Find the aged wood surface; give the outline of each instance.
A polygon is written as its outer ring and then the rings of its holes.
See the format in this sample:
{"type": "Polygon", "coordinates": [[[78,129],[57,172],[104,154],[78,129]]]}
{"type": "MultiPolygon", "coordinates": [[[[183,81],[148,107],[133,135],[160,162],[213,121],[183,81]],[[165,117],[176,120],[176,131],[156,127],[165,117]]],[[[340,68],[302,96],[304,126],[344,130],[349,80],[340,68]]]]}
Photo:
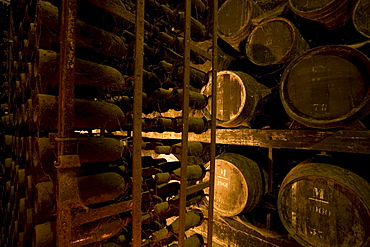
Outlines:
{"type": "MultiPolygon", "coordinates": [[[[304,149],[311,150],[335,151],[340,152],[357,153],[370,154],[370,131],[357,131],[343,130],[331,131],[309,130],[272,130],[250,129],[217,129],[216,143],[221,144],[255,146],[270,148],[304,149]]],[[[181,133],[168,132],[160,133],[150,132],[152,133],[143,133],[143,137],[146,137],[158,139],[181,139],[181,133]]],[[[189,133],[189,140],[210,143],[210,130],[202,134],[197,134],[189,133]]]]}
{"type": "MultiPolygon", "coordinates": [[[[218,110],[216,116],[218,126],[226,127],[249,126],[248,122],[253,118],[257,104],[258,104],[259,100],[270,94],[271,92],[267,87],[259,83],[251,76],[245,73],[238,71],[229,71],[221,71],[217,73],[217,99],[216,104],[218,110]]],[[[213,81],[209,80],[208,84],[202,89],[202,93],[208,96],[212,95],[211,90],[213,81]]],[[[209,99],[209,102],[204,111],[205,116],[209,119],[211,118],[210,114],[212,113],[212,104],[209,99]]]]}
{"type": "Polygon", "coordinates": [[[289,233],[304,247],[314,246],[369,246],[370,240],[370,231],[369,227],[370,185],[367,181],[356,174],[337,166],[320,163],[302,163],[291,170],[285,178],[280,187],[278,199],[278,207],[280,219],[289,233]]]}
{"type": "Polygon", "coordinates": [[[215,189],[214,193],[215,197],[214,208],[221,216],[229,217],[252,211],[256,205],[260,202],[264,192],[263,185],[263,179],[258,164],[252,160],[239,154],[226,152],[216,157],[215,164],[215,174],[216,178],[214,183],[215,189]]]}
{"type": "Polygon", "coordinates": [[[360,119],[369,113],[368,108],[370,100],[370,94],[368,83],[370,64],[369,59],[362,53],[354,49],[344,46],[338,46],[332,45],[312,49],[300,57],[291,62],[284,72],[281,80],[280,89],[280,95],[283,106],[289,116],[293,119],[302,124],[313,128],[328,129],[341,127],[357,119],[360,119]]]}
{"type": "Polygon", "coordinates": [[[354,8],[352,20],[355,27],[361,34],[369,38],[370,38],[370,17],[369,13],[370,9],[370,2],[365,0],[359,0],[354,8]]]}
{"type": "Polygon", "coordinates": [[[246,46],[246,53],[251,62],[262,66],[274,64],[286,63],[310,49],[309,45],[307,43],[303,38],[297,28],[288,20],[284,18],[279,17],[266,20],[254,28],[248,38],[246,46]]]}
{"type": "MultiPolygon", "coordinates": [[[[222,246],[232,246],[255,247],[255,246],[262,247],[297,247],[301,246],[293,240],[291,241],[276,233],[262,228],[258,228],[254,226],[250,223],[245,221],[240,220],[240,218],[236,217],[228,218],[230,217],[222,217],[217,214],[214,215],[213,232],[213,241],[222,246]]],[[[194,229],[194,231],[203,234],[208,230],[206,228],[207,224],[202,224],[201,226],[194,229]]],[[[203,210],[206,212],[206,209],[203,210]]]]}

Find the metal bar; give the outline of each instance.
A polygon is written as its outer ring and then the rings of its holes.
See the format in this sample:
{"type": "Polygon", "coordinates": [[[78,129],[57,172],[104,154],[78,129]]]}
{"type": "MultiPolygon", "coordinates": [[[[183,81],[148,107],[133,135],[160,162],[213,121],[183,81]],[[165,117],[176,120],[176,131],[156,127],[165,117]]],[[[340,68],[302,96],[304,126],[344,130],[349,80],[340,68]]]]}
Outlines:
{"type": "Polygon", "coordinates": [[[210,162],[209,199],[208,218],[207,246],[212,246],[213,221],[214,203],[214,192],[215,170],[216,142],[216,125],[217,103],[217,57],[218,59],[217,38],[218,33],[217,30],[217,20],[218,0],[211,0],[212,6],[211,16],[212,22],[212,75],[212,98],[211,133],[211,158],[210,162]]]}
{"type": "MultiPolygon", "coordinates": [[[[59,71],[59,97],[58,120],[58,138],[69,138],[73,136],[74,104],[74,93],[75,53],[75,41],[76,31],[75,27],[76,21],[77,0],[64,0],[61,4],[61,9],[59,17],[60,21],[60,44],[59,71]]],[[[71,239],[71,198],[75,197],[73,193],[69,193],[71,189],[71,185],[70,181],[74,181],[75,177],[75,173],[70,169],[57,169],[57,231],[56,246],[69,246],[71,239]]],[[[70,142],[58,142],[58,158],[70,153],[70,142]]],[[[76,190],[75,186],[73,189],[76,190]]]]}
{"type": "MultiPolygon", "coordinates": [[[[75,52],[75,38],[76,32],[75,28],[76,18],[76,13],[77,5],[76,0],[64,0],[62,3],[60,17],[61,21],[60,34],[60,45],[61,43],[60,52],[59,77],[59,94],[58,101],[59,99],[58,122],[59,138],[68,138],[72,137],[73,133],[74,107],[74,94],[75,52]]],[[[68,146],[68,142],[59,142],[59,155],[63,155],[65,153],[69,154],[68,146]]]]}
{"type": "Polygon", "coordinates": [[[73,218],[72,227],[74,227],[90,222],[97,220],[116,214],[118,214],[132,210],[133,204],[132,200],[129,201],[126,201],[120,202],[116,204],[109,205],[102,208],[90,209],[87,211],[74,215],[73,218]]]}
{"type": "Polygon", "coordinates": [[[207,59],[212,60],[212,54],[211,54],[197,46],[195,43],[191,42],[190,45],[190,49],[200,55],[207,59]]]}
{"type": "Polygon", "coordinates": [[[189,195],[195,193],[208,187],[209,187],[210,183],[210,181],[207,181],[194,185],[187,187],[187,195],[189,195]]]}
{"type": "Polygon", "coordinates": [[[133,215],[132,225],[133,247],[141,247],[141,229],[142,213],[141,209],[142,197],[141,193],[142,173],[141,148],[142,138],[141,132],[142,126],[142,102],[143,80],[143,65],[144,43],[144,0],[137,0],[136,4],[135,47],[134,77],[134,91],[133,124],[133,161],[132,165],[133,177],[132,181],[133,183],[133,204],[132,217],[133,215]]]}
{"type": "Polygon", "coordinates": [[[189,92],[190,70],[190,56],[191,22],[191,0],[185,0],[185,17],[184,44],[184,64],[183,87],[183,103],[182,118],[182,122],[181,163],[180,193],[179,194],[180,198],[179,219],[179,224],[178,243],[179,247],[183,247],[185,238],[185,223],[186,205],[187,183],[187,169],[188,161],[187,163],[188,143],[188,129],[189,107],[189,92]]]}

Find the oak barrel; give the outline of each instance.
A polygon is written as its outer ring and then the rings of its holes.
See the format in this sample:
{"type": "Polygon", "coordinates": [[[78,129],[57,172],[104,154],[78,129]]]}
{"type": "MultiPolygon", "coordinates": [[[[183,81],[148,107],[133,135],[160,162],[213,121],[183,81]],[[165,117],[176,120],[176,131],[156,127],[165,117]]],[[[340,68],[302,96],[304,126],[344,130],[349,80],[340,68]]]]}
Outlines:
{"type": "Polygon", "coordinates": [[[350,247],[370,246],[370,185],[366,180],[355,174],[347,170],[337,166],[320,163],[302,163],[293,168],[284,179],[279,190],[278,201],[278,213],[283,224],[287,230],[301,245],[313,247],[322,246],[339,247],[352,246],[350,247]]]}
{"type": "MultiPolygon", "coordinates": [[[[247,74],[239,71],[221,71],[217,73],[217,112],[216,117],[218,126],[227,127],[249,126],[248,122],[253,118],[258,101],[271,93],[269,88],[257,82],[254,78],[247,74]]],[[[207,119],[211,119],[212,109],[212,101],[209,97],[207,106],[202,110],[207,119]]],[[[212,78],[210,78],[208,84],[200,90],[204,95],[211,96],[212,88],[212,78]]]]}
{"type": "Polygon", "coordinates": [[[368,58],[363,54],[355,49],[344,46],[325,46],[315,48],[309,51],[292,61],[283,73],[280,86],[280,97],[285,110],[290,117],[300,123],[309,127],[326,129],[331,128],[343,127],[347,124],[361,118],[369,113],[369,106],[370,92],[369,88],[370,76],[370,63],[368,58]]]}
{"type": "Polygon", "coordinates": [[[252,30],[253,26],[252,19],[263,13],[261,9],[254,1],[250,0],[228,0],[222,4],[218,11],[218,33],[221,39],[222,39],[232,46],[236,50],[240,51],[239,43],[245,40],[252,30]]]}
{"type": "Polygon", "coordinates": [[[353,23],[355,27],[360,33],[368,38],[370,38],[370,1],[366,0],[359,0],[355,6],[353,11],[352,18],[353,23]]]}
{"type": "Polygon", "coordinates": [[[310,48],[307,43],[303,38],[296,27],[288,20],[284,18],[278,17],[261,22],[253,29],[247,40],[246,47],[246,54],[250,61],[257,65],[263,66],[290,62],[294,58],[302,54],[310,48]]]}
{"type": "Polygon", "coordinates": [[[234,153],[224,153],[216,157],[215,164],[214,208],[220,215],[228,217],[249,212],[255,208],[255,207],[260,201],[264,192],[264,179],[258,164],[254,161],[242,155],[234,153]]]}
{"type": "Polygon", "coordinates": [[[262,10],[266,12],[269,11],[274,11],[279,8],[281,9],[285,8],[288,2],[288,0],[254,0],[254,2],[256,2],[262,10]]]}
{"type": "Polygon", "coordinates": [[[324,24],[324,26],[332,30],[344,26],[352,15],[353,0],[348,0],[289,0],[289,5],[293,12],[302,17],[308,19],[320,22],[324,24]]]}

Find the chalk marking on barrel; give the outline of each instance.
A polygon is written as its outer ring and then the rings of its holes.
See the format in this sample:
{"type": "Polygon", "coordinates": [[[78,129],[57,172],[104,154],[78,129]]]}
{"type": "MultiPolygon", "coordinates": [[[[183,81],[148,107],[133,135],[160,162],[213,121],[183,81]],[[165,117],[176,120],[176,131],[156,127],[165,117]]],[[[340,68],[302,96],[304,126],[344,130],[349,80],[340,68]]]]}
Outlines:
{"type": "Polygon", "coordinates": [[[320,202],[325,204],[329,204],[329,201],[326,201],[324,200],[311,197],[309,197],[309,200],[312,200],[320,202]]]}
{"type": "Polygon", "coordinates": [[[296,212],[292,211],[291,223],[292,223],[293,228],[295,228],[297,223],[297,218],[296,220],[297,216],[296,218],[296,212]]]}
{"type": "MultiPolygon", "coordinates": [[[[295,228],[297,224],[297,218],[296,216],[297,214],[294,210],[293,212],[293,207],[296,207],[297,203],[297,199],[296,195],[297,191],[297,183],[293,183],[291,187],[291,197],[292,209],[291,213],[292,212],[291,218],[292,226],[295,228]]],[[[297,209],[299,208],[294,208],[297,209]]]]}
{"type": "Polygon", "coordinates": [[[224,182],[217,180],[217,185],[224,186],[222,187],[228,188],[229,187],[227,182],[224,182]]]}
{"type": "Polygon", "coordinates": [[[223,179],[228,180],[228,178],[220,176],[216,176],[219,178],[223,179]]]}

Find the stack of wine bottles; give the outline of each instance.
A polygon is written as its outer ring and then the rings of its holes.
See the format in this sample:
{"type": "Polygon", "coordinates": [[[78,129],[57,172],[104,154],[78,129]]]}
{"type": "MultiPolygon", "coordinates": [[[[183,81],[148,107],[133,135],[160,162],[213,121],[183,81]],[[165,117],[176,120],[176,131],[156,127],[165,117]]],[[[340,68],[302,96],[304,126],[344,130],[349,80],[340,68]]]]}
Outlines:
{"type": "MultiPolygon", "coordinates": [[[[75,88],[72,150],[79,156],[80,165],[76,173],[78,188],[70,188],[79,194],[80,206],[72,209],[73,227],[70,242],[72,246],[98,245],[105,242],[121,246],[130,245],[131,237],[132,162],[130,136],[132,129],[133,96],[134,24],[129,18],[135,13],[135,2],[128,1],[116,2],[121,8],[111,9],[108,1],[82,1],[77,2],[75,88]],[[125,19],[120,17],[120,9],[127,13],[125,19]]],[[[0,224],[1,246],[56,246],[57,201],[58,131],[59,84],[58,73],[60,57],[59,28],[59,11],[60,1],[21,1],[13,0],[6,10],[8,25],[1,30],[4,36],[1,70],[1,164],[1,194],[0,209],[5,218],[0,224]]],[[[184,47],[181,32],[184,27],[184,10],[181,2],[147,1],[147,7],[156,10],[145,18],[145,49],[143,97],[143,113],[163,113],[169,110],[181,110],[183,97],[182,80],[184,69],[182,59],[184,47]]],[[[142,235],[148,246],[160,246],[177,240],[178,220],[168,224],[167,219],[179,216],[179,179],[181,171],[181,161],[171,162],[144,155],[142,175],[142,235]]],[[[207,26],[208,7],[205,1],[192,1],[192,40],[201,42],[210,38],[207,26]]],[[[190,109],[201,110],[206,106],[208,98],[199,91],[208,81],[207,73],[192,66],[190,73],[190,109]]],[[[182,131],[182,118],[147,117],[143,120],[143,131],[182,131]]],[[[196,143],[197,151],[189,152],[188,184],[193,185],[202,179],[206,172],[201,156],[203,147],[201,143],[196,143]]],[[[187,196],[186,230],[203,223],[203,212],[191,207],[203,201],[204,192],[200,190],[187,196]]],[[[202,133],[209,128],[208,119],[192,117],[189,122],[189,132],[202,133]]],[[[203,242],[202,236],[195,235],[186,241],[192,246],[200,246],[203,242]]],[[[191,59],[194,64],[203,64],[206,59],[192,52],[191,59]]],[[[169,145],[160,143],[153,145],[142,145],[146,149],[169,145]]],[[[170,152],[180,154],[175,144],[170,152]]]]}

